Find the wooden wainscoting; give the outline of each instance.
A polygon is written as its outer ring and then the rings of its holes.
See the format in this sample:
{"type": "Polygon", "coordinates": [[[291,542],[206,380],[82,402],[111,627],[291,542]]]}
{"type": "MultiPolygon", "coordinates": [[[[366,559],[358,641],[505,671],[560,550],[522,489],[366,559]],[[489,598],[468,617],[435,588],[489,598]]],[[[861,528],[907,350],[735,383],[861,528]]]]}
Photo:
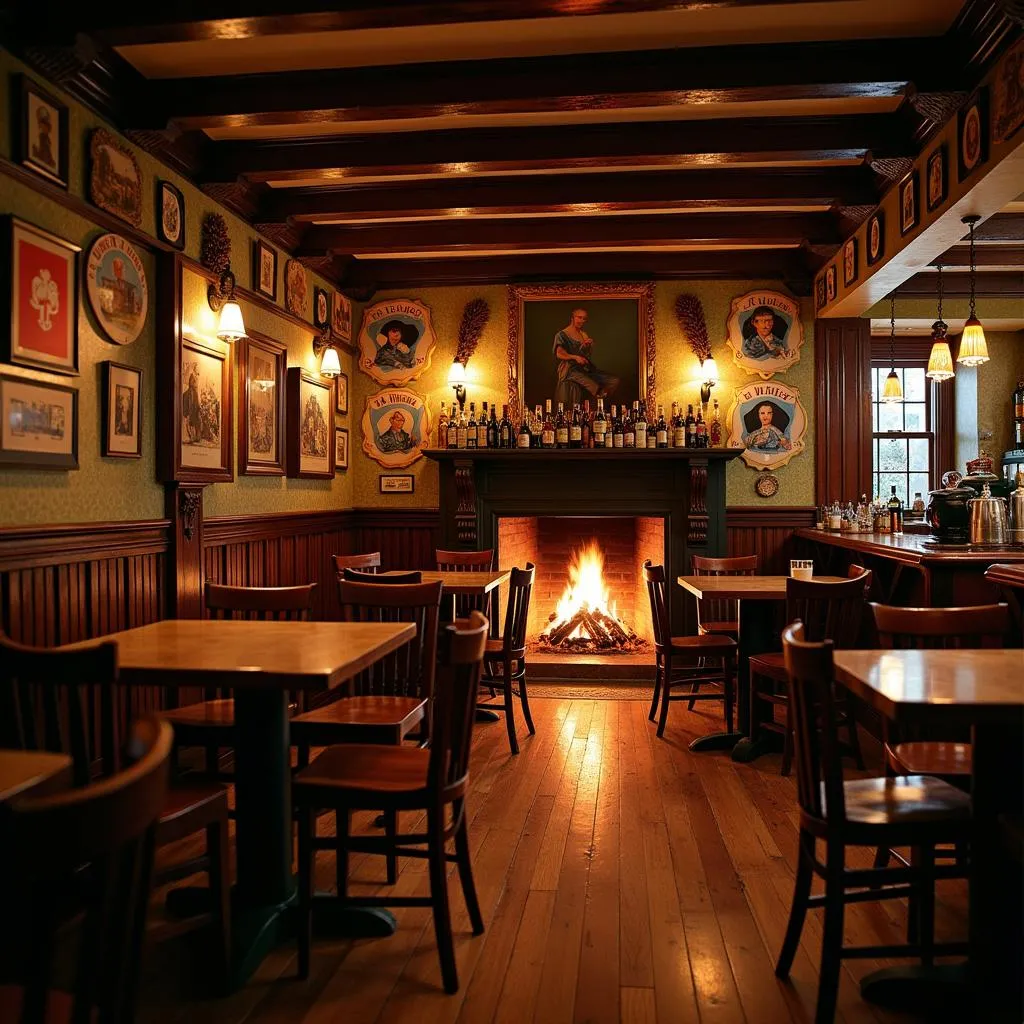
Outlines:
{"type": "Polygon", "coordinates": [[[765,574],[788,574],[789,568],[788,562],[792,552],[792,536],[795,529],[814,526],[816,510],[814,506],[779,506],[747,507],[728,507],[726,515],[728,550],[730,556],[755,554],[759,556],[760,573],[765,574]]]}
{"type": "Polygon", "coordinates": [[[355,510],[352,515],[353,532],[352,536],[353,550],[361,552],[380,551],[384,569],[432,569],[436,567],[435,550],[440,544],[440,514],[438,509],[413,509],[403,510],[362,508],[355,510]]]}

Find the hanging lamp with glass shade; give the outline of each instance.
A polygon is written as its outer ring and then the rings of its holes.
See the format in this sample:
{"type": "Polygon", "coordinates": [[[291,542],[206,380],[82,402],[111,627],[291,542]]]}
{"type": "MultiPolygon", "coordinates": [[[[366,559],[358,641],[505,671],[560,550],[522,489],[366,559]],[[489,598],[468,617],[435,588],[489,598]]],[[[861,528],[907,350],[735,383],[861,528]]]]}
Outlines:
{"type": "Polygon", "coordinates": [[[974,226],[980,218],[977,214],[962,218],[962,222],[969,225],[970,239],[970,302],[969,317],[966,322],[962,333],[957,361],[967,367],[978,366],[990,360],[983,327],[976,315],[976,301],[975,296],[976,276],[975,253],[974,226]]]}
{"type": "Polygon", "coordinates": [[[884,403],[892,403],[903,402],[904,398],[900,378],[895,369],[895,297],[894,292],[891,296],[891,310],[890,357],[890,371],[885,380],[880,401],[884,403]]]}
{"type": "Polygon", "coordinates": [[[940,382],[951,379],[955,376],[953,361],[947,336],[948,326],[942,319],[942,302],[943,298],[942,281],[942,266],[940,262],[937,266],[938,280],[938,300],[937,319],[932,326],[932,339],[933,343],[928,362],[926,373],[926,377],[935,381],[940,382]]]}

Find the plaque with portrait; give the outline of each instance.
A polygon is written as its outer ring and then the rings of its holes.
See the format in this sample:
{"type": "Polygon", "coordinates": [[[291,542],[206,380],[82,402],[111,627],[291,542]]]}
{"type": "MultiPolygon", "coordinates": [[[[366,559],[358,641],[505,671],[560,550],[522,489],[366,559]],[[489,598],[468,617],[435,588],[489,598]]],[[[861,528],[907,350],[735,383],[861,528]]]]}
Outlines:
{"type": "Polygon", "coordinates": [[[362,419],[363,447],[364,453],[386,468],[397,469],[407,467],[422,457],[423,450],[429,446],[431,420],[426,404],[420,396],[406,389],[387,389],[367,399],[362,419]]]}
{"type": "Polygon", "coordinates": [[[417,378],[429,368],[436,340],[430,308],[416,299],[399,298],[376,303],[364,309],[359,336],[359,368],[380,385],[403,385],[417,378]]]}
{"type": "Polygon", "coordinates": [[[734,363],[747,372],[766,378],[789,369],[799,361],[803,338],[799,301],[792,296],[766,289],[758,289],[734,298],[731,303],[726,325],[726,343],[732,352],[734,363]]]}
{"type": "Polygon", "coordinates": [[[728,447],[742,450],[743,461],[752,468],[759,470],[772,470],[785,465],[795,456],[803,451],[807,421],[798,390],[779,381],[757,382],[735,389],[733,404],[727,416],[729,431],[728,447]]]}

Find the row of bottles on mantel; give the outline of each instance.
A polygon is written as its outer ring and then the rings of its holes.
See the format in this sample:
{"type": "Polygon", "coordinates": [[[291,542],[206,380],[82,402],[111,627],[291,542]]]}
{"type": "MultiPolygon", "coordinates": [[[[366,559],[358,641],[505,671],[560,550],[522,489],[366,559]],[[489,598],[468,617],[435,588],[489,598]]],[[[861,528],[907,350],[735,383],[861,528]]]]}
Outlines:
{"type": "Polygon", "coordinates": [[[549,398],[543,412],[539,403],[532,412],[528,409],[518,424],[510,421],[508,405],[504,405],[501,419],[497,417],[496,406],[484,402],[478,419],[474,402],[470,402],[468,416],[452,402],[450,413],[442,401],[437,434],[437,447],[450,449],[517,448],[521,449],[560,448],[580,449],[611,448],[644,449],[720,447],[724,440],[717,399],[713,405],[710,422],[705,421],[699,404],[695,415],[693,405],[689,405],[684,415],[681,404],[673,402],[670,417],[666,418],[663,406],[659,404],[656,417],[650,418],[643,400],[634,401],[631,407],[612,404],[606,413],[603,398],[597,398],[593,413],[589,399],[567,411],[561,401],[554,412],[549,398]]]}
{"type": "MultiPolygon", "coordinates": [[[[850,501],[845,506],[838,500],[817,509],[817,528],[839,532],[860,533],[902,534],[905,514],[904,503],[898,496],[896,487],[892,486],[891,495],[887,502],[878,497],[869,502],[866,495],[862,495],[856,507],[850,501]]],[[[925,506],[919,491],[915,496],[912,511],[916,514],[923,514],[925,506]]]]}

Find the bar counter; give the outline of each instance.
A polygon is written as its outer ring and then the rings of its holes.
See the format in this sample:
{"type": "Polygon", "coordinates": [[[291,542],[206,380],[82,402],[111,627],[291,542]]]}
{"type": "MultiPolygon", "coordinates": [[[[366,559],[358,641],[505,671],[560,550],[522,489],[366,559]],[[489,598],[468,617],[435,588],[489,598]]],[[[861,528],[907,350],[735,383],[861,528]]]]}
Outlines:
{"type": "Polygon", "coordinates": [[[999,588],[984,576],[987,568],[996,563],[1024,566],[1024,545],[983,546],[959,545],[936,545],[929,535],[852,534],[803,528],[793,532],[798,555],[815,558],[815,574],[845,575],[849,564],[859,564],[874,571],[872,599],[903,606],[933,607],[978,604],[1000,600],[999,588]]]}

